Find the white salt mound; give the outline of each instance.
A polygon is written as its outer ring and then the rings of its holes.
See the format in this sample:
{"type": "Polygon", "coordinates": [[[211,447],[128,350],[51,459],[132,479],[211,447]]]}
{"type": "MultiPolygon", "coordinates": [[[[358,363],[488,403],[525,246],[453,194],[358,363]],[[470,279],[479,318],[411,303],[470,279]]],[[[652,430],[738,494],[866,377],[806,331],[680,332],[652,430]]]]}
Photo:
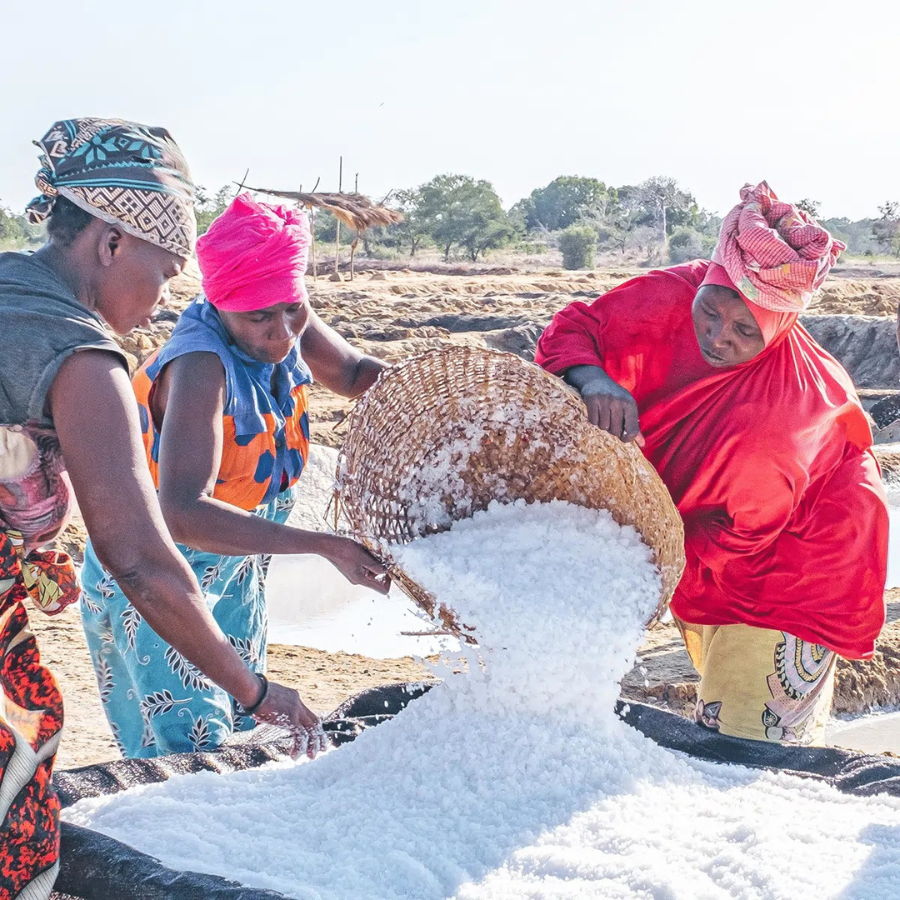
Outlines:
{"type": "Polygon", "coordinates": [[[363,733],[355,742],[312,762],[220,776],[205,772],[75,805],[65,818],[112,835],[178,868],[208,872],[308,900],[482,898],[653,898],[657,900],[755,900],[800,897],[878,900],[900,896],[900,802],[892,798],[850,799],[818,781],[697,762],[664,750],[623,724],[613,713],[618,681],[631,665],[643,626],[659,597],[659,580],[648,551],[631,528],[619,528],[608,514],[559,504],[531,506],[494,506],[445,532],[396,550],[411,575],[476,627],[482,646],[466,650],[468,674],[452,675],[453,659],[440,674],[447,680],[389,723],[363,733]]]}

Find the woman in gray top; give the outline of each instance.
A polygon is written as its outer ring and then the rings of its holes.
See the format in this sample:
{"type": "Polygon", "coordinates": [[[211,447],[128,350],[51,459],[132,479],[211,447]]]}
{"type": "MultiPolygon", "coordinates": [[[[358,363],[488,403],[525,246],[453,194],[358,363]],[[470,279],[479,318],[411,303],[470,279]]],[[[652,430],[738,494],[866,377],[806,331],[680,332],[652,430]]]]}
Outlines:
{"type": "Polygon", "coordinates": [[[18,895],[29,885],[29,898],[48,897],[58,866],[58,808],[49,783],[62,720],[62,704],[54,678],[40,662],[22,602],[29,594],[51,613],[78,595],[69,562],[38,549],[64,527],[71,485],[98,556],[142,617],[165,640],[259,720],[289,726],[312,757],[322,744],[317,717],[304,705],[296,691],[253,674],[223,635],[208,611],[195,578],[166,530],[145,460],[136,405],[125,358],[105,327],[123,333],[148,322],[155,308],[165,301],[168,281],[183,270],[195,243],[194,188],[179,148],[165,130],[115,120],[81,119],[57,122],[40,143],[43,165],[36,179],[42,194],[28,207],[33,222],[48,218],[48,243],[34,254],[0,253],[0,691],[0,897],[18,895]]]}

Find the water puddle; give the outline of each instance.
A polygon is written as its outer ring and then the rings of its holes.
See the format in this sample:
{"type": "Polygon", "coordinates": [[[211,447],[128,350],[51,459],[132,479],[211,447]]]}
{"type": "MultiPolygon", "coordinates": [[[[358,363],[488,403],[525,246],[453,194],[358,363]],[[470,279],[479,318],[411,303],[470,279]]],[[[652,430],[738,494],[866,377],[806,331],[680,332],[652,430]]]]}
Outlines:
{"type": "Polygon", "coordinates": [[[826,730],[826,742],[831,745],[870,754],[890,752],[900,755],[900,710],[871,714],[852,720],[832,720],[826,730]]]}
{"type": "Polygon", "coordinates": [[[900,506],[891,505],[889,509],[890,522],[889,543],[888,568],[886,588],[900,587],[900,506]]]}
{"type": "Polygon", "coordinates": [[[282,556],[273,558],[268,575],[266,592],[269,614],[269,642],[310,647],[327,652],[343,651],[380,659],[429,655],[439,652],[449,638],[407,636],[403,633],[430,630],[431,625],[416,615],[412,601],[395,588],[387,598],[363,587],[349,584],[328,561],[315,556],[282,556]]]}

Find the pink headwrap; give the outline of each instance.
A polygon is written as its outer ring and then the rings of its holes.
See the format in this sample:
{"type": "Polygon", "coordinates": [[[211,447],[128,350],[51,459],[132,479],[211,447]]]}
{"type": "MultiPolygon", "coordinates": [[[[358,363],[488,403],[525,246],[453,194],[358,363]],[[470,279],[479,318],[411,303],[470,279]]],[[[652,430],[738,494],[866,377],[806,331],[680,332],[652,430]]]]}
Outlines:
{"type": "Polygon", "coordinates": [[[779,312],[764,308],[755,303],[737,289],[724,267],[712,261],[700,286],[715,285],[728,288],[740,294],[760,329],[766,347],[771,346],[774,340],[787,332],[797,320],[798,312],[779,312]]]}
{"type": "Polygon", "coordinates": [[[300,211],[256,202],[247,192],[237,197],[197,242],[197,254],[204,292],[209,302],[217,308],[225,311],[248,312],[283,302],[292,303],[305,301],[308,295],[304,280],[311,237],[306,214],[300,211]]]}
{"type": "Polygon", "coordinates": [[[739,292],[759,307],[778,312],[799,312],[806,308],[845,246],[805,213],[790,204],[780,201],[765,181],[753,188],[748,183],[741,191],[741,202],[725,217],[712,259],[726,270],[728,277],[739,292]]]}

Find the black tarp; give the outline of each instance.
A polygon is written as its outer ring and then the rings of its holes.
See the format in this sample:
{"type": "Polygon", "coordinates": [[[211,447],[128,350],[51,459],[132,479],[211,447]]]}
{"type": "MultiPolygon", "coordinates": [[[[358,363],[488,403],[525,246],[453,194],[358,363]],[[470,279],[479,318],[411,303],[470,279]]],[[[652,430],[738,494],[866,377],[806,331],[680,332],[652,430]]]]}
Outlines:
{"type": "MultiPolygon", "coordinates": [[[[882,793],[900,797],[900,759],[886,756],[870,756],[833,748],[804,748],[757,742],[721,736],[670,712],[639,703],[618,702],[617,711],[624,721],[662,746],[710,761],[785,771],[795,775],[825,780],[842,792],[864,797],[882,793]]],[[[214,876],[169,870],[156,860],[95,831],[64,824],[62,862],[57,890],[84,900],[274,900],[281,894],[244,887],[214,876]]],[[[212,753],[180,754],[153,760],[125,760],[55,773],[54,780],[64,807],[84,798],[110,794],[136,785],[163,781],[174,775],[204,771],[231,772],[255,767],[287,755],[288,741],[282,738],[262,743],[231,747],[212,753]]],[[[325,720],[325,728],[336,745],[352,740],[363,730],[389,719],[430,688],[430,684],[401,684],[372,689],[348,700],[325,720]]]]}

